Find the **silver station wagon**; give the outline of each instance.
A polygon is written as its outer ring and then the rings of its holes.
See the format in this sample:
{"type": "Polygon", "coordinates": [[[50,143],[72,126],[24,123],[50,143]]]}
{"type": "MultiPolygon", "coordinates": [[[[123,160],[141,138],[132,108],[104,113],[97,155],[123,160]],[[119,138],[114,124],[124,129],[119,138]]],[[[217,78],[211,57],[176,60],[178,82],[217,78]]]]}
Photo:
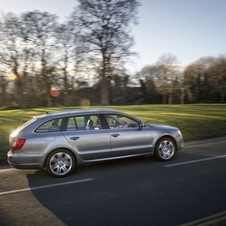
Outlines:
{"type": "Polygon", "coordinates": [[[10,144],[10,149],[7,155],[8,163],[12,166],[19,169],[46,169],[49,174],[56,177],[62,177],[72,173],[76,165],[100,161],[129,157],[147,155],[155,155],[159,160],[164,161],[172,159],[176,152],[183,147],[183,136],[178,128],[165,125],[148,124],[135,117],[114,110],[106,109],[82,109],[80,110],[68,111],[46,114],[34,117],[30,120],[20,126],[10,134],[9,140],[10,144]]]}

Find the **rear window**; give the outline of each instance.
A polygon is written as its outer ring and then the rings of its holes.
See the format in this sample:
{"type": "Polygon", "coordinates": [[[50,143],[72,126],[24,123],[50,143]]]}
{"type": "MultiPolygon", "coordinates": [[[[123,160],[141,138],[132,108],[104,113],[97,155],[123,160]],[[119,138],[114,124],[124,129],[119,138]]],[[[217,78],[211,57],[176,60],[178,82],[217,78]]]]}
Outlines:
{"type": "Polygon", "coordinates": [[[35,121],[36,121],[36,118],[33,118],[25,122],[18,126],[17,130],[20,130],[24,128],[29,125],[35,121]]]}
{"type": "Polygon", "coordinates": [[[35,130],[35,132],[39,133],[50,132],[56,132],[60,131],[60,129],[63,119],[61,118],[57,119],[53,119],[48,121],[44,123],[35,130]]]}
{"type": "Polygon", "coordinates": [[[13,137],[14,137],[24,128],[32,123],[37,119],[35,118],[33,118],[29,120],[24,123],[22,123],[22,120],[19,126],[14,130],[12,132],[10,136],[13,137]]]}

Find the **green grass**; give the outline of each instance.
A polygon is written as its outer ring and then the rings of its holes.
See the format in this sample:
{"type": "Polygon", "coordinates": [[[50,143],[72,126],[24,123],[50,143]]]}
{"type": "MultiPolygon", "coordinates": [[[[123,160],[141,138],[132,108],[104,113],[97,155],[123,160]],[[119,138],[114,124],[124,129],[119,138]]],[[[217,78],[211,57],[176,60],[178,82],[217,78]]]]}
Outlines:
{"type": "MultiPolygon", "coordinates": [[[[183,134],[185,141],[199,140],[209,138],[217,137],[226,135],[226,105],[220,104],[201,104],[197,105],[144,105],[122,106],[110,106],[109,108],[118,110],[135,116],[149,123],[153,123],[166,124],[174,126],[179,127],[183,134]]],[[[9,148],[8,139],[10,132],[14,129],[23,121],[29,120],[32,116],[36,115],[45,114],[46,111],[50,112],[59,111],[67,109],[74,109],[78,107],[64,108],[66,107],[60,107],[58,108],[41,108],[21,110],[4,110],[0,111],[0,162],[6,161],[6,154],[9,148]]]]}

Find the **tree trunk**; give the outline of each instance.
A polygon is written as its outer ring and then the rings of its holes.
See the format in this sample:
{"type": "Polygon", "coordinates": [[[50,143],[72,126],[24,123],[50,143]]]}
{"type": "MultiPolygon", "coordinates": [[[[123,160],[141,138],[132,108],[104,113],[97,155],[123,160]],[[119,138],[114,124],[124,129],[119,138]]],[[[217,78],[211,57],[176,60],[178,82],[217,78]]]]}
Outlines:
{"type": "Polygon", "coordinates": [[[220,100],[221,103],[224,103],[225,101],[225,97],[224,93],[221,93],[220,100]]]}
{"type": "Polygon", "coordinates": [[[162,104],[165,104],[166,102],[166,95],[164,93],[162,96],[162,104]]]}
{"type": "Polygon", "coordinates": [[[109,58],[107,57],[106,56],[104,51],[102,54],[102,63],[101,86],[101,100],[100,102],[102,106],[106,106],[109,105],[109,83],[108,78],[110,70],[109,63],[109,58]]]}
{"type": "Polygon", "coordinates": [[[48,87],[45,89],[47,90],[46,95],[47,107],[52,107],[51,97],[50,92],[50,88],[48,87]]]}
{"type": "Polygon", "coordinates": [[[185,93],[185,89],[183,88],[181,88],[180,102],[180,104],[184,104],[185,93]]]}
{"type": "Polygon", "coordinates": [[[172,98],[173,100],[172,93],[169,93],[168,96],[168,104],[172,104],[172,98]]]}
{"type": "MultiPolygon", "coordinates": [[[[19,107],[23,109],[24,107],[25,109],[25,105],[26,101],[24,100],[23,93],[23,89],[22,84],[20,80],[17,80],[16,82],[17,96],[19,107]]],[[[17,78],[19,78],[18,76],[17,74],[17,78]]]]}
{"type": "Polygon", "coordinates": [[[106,106],[109,105],[109,90],[108,81],[107,83],[106,79],[102,79],[101,84],[101,104],[102,106],[106,106]]]}

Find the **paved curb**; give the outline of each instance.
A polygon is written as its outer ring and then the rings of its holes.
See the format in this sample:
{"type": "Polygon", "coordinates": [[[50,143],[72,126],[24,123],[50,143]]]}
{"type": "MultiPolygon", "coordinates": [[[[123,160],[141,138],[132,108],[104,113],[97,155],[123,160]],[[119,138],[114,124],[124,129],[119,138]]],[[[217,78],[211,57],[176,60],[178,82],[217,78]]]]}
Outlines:
{"type": "Polygon", "coordinates": [[[226,140],[226,136],[222,136],[224,137],[210,138],[212,139],[201,140],[195,141],[185,142],[184,146],[187,147],[187,146],[200,145],[198,144],[212,143],[224,140],[226,140]]]}
{"type": "MultiPolygon", "coordinates": [[[[213,138],[210,139],[195,141],[186,142],[184,143],[184,147],[192,146],[202,144],[208,143],[212,143],[224,140],[226,140],[226,136],[221,137],[213,138]]],[[[3,169],[11,168],[7,162],[4,162],[0,163],[0,170],[3,169]]]]}

